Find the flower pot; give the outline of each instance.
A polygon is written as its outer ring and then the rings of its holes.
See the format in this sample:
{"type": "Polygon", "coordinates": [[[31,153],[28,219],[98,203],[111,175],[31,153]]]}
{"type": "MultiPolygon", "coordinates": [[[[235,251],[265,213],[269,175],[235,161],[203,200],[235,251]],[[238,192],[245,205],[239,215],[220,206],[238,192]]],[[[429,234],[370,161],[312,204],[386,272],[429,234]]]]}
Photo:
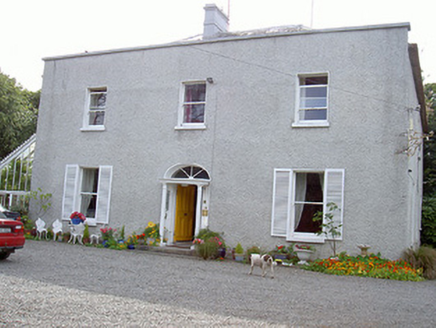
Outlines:
{"type": "Polygon", "coordinates": [[[296,252],[299,259],[300,260],[299,264],[303,264],[307,263],[307,262],[310,258],[313,253],[313,251],[312,250],[302,249],[295,249],[295,253],[296,252]]]}
{"type": "Polygon", "coordinates": [[[235,260],[239,262],[242,262],[244,259],[244,254],[241,254],[235,253],[235,260]]]}
{"type": "Polygon", "coordinates": [[[82,221],[80,218],[72,218],[71,221],[72,224],[77,225],[83,222],[82,221]]]}
{"type": "Polygon", "coordinates": [[[274,257],[274,259],[285,260],[287,259],[287,254],[275,254],[274,257]]]}
{"type": "Polygon", "coordinates": [[[224,248],[219,248],[218,251],[218,257],[220,257],[225,258],[226,254],[226,249],[224,248]]]}

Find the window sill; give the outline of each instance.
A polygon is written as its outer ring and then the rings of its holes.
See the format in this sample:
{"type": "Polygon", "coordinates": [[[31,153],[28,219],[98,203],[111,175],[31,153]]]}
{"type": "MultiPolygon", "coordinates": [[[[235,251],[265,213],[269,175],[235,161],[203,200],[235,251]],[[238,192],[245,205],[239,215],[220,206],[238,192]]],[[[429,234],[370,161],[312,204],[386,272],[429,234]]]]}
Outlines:
{"type": "MultiPolygon", "coordinates": [[[[87,219],[85,222],[88,226],[93,227],[97,226],[96,220],[94,219],[87,219]]],[[[67,222],[67,223],[70,222],[70,219],[67,219],[63,218],[62,221],[67,222]]]]}
{"type": "Polygon", "coordinates": [[[324,238],[320,236],[295,236],[295,235],[289,238],[286,238],[286,240],[290,242],[303,243],[316,243],[321,244],[325,243],[325,238],[324,238]]]}
{"type": "Polygon", "coordinates": [[[298,122],[292,123],[292,127],[299,128],[325,128],[330,126],[329,122],[325,121],[326,122],[298,122]]]}
{"type": "Polygon", "coordinates": [[[87,127],[82,127],[80,130],[80,131],[85,132],[96,132],[105,131],[105,126],[92,126],[87,127]]]}
{"type": "Polygon", "coordinates": [[[177,126],[173,129],[178,130],[205,130],[206,128],[206,126],[204,125],[180,125],[182,126],[177,126]]]}

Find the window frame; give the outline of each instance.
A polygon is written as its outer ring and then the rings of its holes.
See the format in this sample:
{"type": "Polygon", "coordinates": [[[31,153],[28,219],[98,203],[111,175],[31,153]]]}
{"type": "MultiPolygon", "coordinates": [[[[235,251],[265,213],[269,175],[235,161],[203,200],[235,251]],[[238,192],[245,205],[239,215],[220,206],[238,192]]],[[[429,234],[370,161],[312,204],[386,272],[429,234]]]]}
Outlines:
{"type": "Polygon", "coordinates": [[[330,72],[319,72],[317,73],[300,73],[296,75],[296,96],[294,118],[294,122],[292,123],[292,127],[329,127],[329,102],[330,98],[329,94],[330,84],[330,72]],[[317,87],[326,87],[326,107],[318,107],[321,109],[325,108],[326,112],[326,119],[318,120],[304,120],[300,119],[300,112],[301,92],[302,88],[307,89],[317,87]],[[327,84],[314,85],[312,86],[301,85],[300,80],[302,78],[309,78],[312,77],[327,77],[327,84]]]}
{"type": "Polygon", "coordinates": [[[188,80],[190,81],[185,81],[181,83],[179,98],[178,121],[177,126],[174,128],[177,130],[191,130],[206,129],[206,122],[207,104],[208,84],[206,80],[188,80]],[[203,122],[197,122],[193,123],[189,122],[184,122],[185,108],[186,104],[199,105],[204,105],[203,122]],[[197,84],[201,84],[205,86],[205,100],[197,102],[185,102],[186,88],[187,85],[195,85],[197,84]]]}
{"type": "Polygon", "coordinates": [[[87,87],[85,107],[84,111],[83,124],[81,131],[105,131],[105,126],[107,115],[107,103],[108,89],[105,85],[100,87],[87,87]],[[94,94],[105,94],[106,96],[105,106],[100,108],[101,107],[96,107],[97,109],[91,107],[91,99],[94,94]],[[90,115],[94,112],[104,112],[103,120],[103,124],[89,124],[90,115]]]}
{"type": "Polygon", "coordinates": [[[112,166],[102,165],[95,167],[80,166],[76,164],[67,164],[66,166],[64,184],[64,189],[62,203],[62,220],[69,220],[72,212],[79,211],[80,213],[82,198],[83,170],[88,169],[99,169],[97,191],[95,218],[87,218],[86,223],[90,226],[95,226],[98,224],[109,224],[109,218],[110,203],[111,193],[112,175],[113,170],[112,166]]]}
{"type": "MultiPolygon", "coordinates": [[[[323,214],[327,211],[327,204],[334,201],[340,209],[339,215],[335,215],[335,219],[339,224],[343,225],[344,191],[344,183],[345,169],[290,169],[274,168],[273,193],[272,209],[271,232],[271,236],[286,238],[287,241],[296,242],[304,242],[323,243],[327,240],[331,240],[333,238],[327,238],[323,235],[318,235],[314,233],[300,232],[295,232],[295,197],[296,175],[299,173],[324,173],[323,202],[323,214]]],[[[343,236],[343,229],[342,225],[340,229],[341,235],[335,238],[337,240],[342,240],[343,236]]]]}

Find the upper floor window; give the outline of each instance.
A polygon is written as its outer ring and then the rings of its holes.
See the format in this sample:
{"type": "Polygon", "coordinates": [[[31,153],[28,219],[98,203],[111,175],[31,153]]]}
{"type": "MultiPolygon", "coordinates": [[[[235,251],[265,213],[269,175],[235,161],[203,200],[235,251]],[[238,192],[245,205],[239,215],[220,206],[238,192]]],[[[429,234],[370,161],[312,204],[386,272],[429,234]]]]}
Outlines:
{"type": "Polygon", "coordinates": [[[188,82],[183,84],[182,91],[181,107],[179,112],[178,127],[181,128],[205,128],[205,119],[206,97],[206,84],[204,80],[200,82],[188,82]]]}
{"type": "Polygon", "coordinates": [[[313,75],[298,75],[298,82],[297,105],[294,126],[328,126],[328,74],[315,74],[313,75]]]}
{"type": "Polygon", "coordinates": [[[106,108],[107,90],[106,86],[101,88],[94,88],[88,89],[88,96],[87,103],[85,111],[86,111],[84,121],[84,128],[91,130],[100,130],[104,129],[105,118],[106,108]]]}

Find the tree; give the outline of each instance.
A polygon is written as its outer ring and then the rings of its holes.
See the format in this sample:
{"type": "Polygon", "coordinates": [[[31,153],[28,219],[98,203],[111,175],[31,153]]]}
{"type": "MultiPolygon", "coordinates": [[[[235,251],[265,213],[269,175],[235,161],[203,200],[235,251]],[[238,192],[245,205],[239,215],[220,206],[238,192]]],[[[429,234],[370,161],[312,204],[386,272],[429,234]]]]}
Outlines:
{"type": "MultiPolygon", "coordinates": [[[[424,184],[423,197],[422,220],[421,243],[435,247],[436,247],[436,141],[434,136],[424,143],[424,184]]],[[[426,98],[426,102],[430,109],[430,114],[428,117],[428,125],[430,131],[436,131],[436,119],[434,110],[436,109],[436,83],[426,84],[424,89],[426,98]]]]}
{"type": "Polygon", "coordinates": [[[15,79],[11,78],[0,71],[0,141],[0,160],[6,156],[27,139],[36,132],[36,128],[40,95],[40,91],[34,92],[24,89],[17,83],[15,79]]]}

